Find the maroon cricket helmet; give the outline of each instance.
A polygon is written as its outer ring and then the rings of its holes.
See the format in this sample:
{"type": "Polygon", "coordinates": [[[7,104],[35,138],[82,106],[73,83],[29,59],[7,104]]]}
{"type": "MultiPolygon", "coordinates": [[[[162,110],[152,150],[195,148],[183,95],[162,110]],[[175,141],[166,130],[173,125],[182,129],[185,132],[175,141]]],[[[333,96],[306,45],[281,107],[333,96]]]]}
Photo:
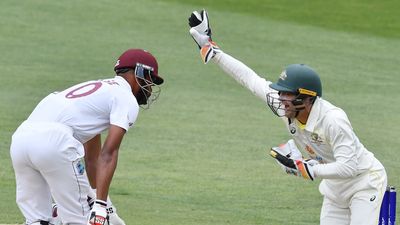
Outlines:
{"type": "Polygon", "coordinates": [[[121,69],[125,69],[129,68],[134,69],[138,65],[143,65],[147,68],[151,68],[152,70],[150,74],[154,83],[155,84],[159,85],[163,83],[165,81],[158,74],[158,65],[157,61],[153,55],[149,52],[145,50],[141,49],[129,49],[123,53],[118,59],[114,67],[114,71],[117,71],[121,69]]]}

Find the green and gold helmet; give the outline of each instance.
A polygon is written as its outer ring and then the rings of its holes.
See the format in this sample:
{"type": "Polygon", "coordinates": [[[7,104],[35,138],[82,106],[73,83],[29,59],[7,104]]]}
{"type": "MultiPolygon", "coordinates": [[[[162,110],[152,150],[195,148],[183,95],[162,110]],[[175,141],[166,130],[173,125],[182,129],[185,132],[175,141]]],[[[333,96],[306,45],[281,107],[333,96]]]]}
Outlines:
{"type": "Polygon", "coordinates": [[[280,93],[286,92],[296,95],[296,98],[292,102],[293,105],[296,106],[296,117],[299,112],[305,108],[304,103],[307,98],[311,101],[312,105],[317,97],[322,97],[322,88],[321,81],[318,74],[310,67],[306,65],[302,64],[293,64],[288,66],[280,75],[280,77],[276,83],[271,83],[269,86],[277,92],[271,92],[267,94],[267,103],[273,113],[280,117],[285,115],[285,107],[282,103],[280,97],[280,93]]]}
{"type": "Polygon", "coordinates": [[[322,95],[322,87],[320,78],[318,74],[310,67],[304,64],[294,64],[287,66],[285,70],[281,74],[279,80],[275,83],[270,84],[271,88],[276,90],[279,92],[288,92],[300,95],[318,96],[321,97],[322,95]]]}

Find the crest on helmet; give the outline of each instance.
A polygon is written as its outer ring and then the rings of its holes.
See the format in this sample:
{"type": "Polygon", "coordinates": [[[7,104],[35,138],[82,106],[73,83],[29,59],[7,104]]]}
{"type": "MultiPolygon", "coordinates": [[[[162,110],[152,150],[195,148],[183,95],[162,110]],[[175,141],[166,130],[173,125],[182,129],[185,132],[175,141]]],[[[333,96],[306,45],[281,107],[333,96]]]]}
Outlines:
{"type": "Polygon", "coordinates": [[[119,66],[120,62],[120,60],[117,60],[115,66],[113,67],[119,66]]]}
{"type": "Polygon", "coordinates": [[[281,80],[285,80],[287,77],[286,70],[282,71],[282,73],[280,74],[280,78],[281,80]]]}

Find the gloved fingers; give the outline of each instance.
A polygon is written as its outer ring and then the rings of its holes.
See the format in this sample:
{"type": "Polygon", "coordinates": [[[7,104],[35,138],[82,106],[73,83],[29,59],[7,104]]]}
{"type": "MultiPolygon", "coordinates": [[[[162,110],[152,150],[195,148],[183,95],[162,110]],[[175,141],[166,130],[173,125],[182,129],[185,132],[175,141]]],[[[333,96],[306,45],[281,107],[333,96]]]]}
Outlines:
{"type": "Polygon", "coordinates": [[[197,11],[193,11],[191,15],[188,19],[189,22],[189,26],[192,27],[198,26],[202,21],[202,18],[199,12],[197,11]]]}
{"type": "Polygon", "coordinates": [[[297,169],[295,163],[294,165],[294,161],[292,159],[288,158],[285,156],[281,154],[273,149],[271,149],[270,154],[273,158],[277,159],[279,162],[285,166],[286,166],[293,169],[297,169]]]}
{"type": "Polygon", "coordinates": [[[198,44],[199,48],[201,48],[206,45],[209,41],[209,36],[208,36],[204,34],[199,33],[195,28],[191,28],[189,31],[190,34],[197,44],[198,44]]]}
{"type": "Polygon", "coordinates": [[[312,166],[310,165],[306,162],[302,160],[296,160],[296,167],[302,177],[306,179],[314,180],[314,175],[312,166]]]}

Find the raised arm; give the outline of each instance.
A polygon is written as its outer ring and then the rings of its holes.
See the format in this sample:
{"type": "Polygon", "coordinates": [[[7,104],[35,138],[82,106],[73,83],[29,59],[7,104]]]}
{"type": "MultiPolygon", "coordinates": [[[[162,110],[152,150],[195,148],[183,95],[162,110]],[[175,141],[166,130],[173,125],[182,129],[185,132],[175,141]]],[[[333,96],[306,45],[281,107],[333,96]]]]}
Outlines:
{"type": "Polygon", "coordinates": [[[213,60],[225,73],[229,75],[233,78],[240,84],[245,87],[249,90],[255,95],[261,99],[267,103],[266,94],[272,91],[269,87],[270,82],[256,74],[253,70],[240,61],[227,54],[223,52],[218,52],[215,56],[213,60]]]}
{"type": "Polygon", "coordinates": [[[224,72],[232,77],[239,83],[265,102],[267,102],[266,95],[273,90],[268,86],[271,82],[261,77],[243,63],[228,54],[224,53],[212,40],[211,35],[211,29],[209,25],[209,21],[207,11],[203,10],[200,12],[194,11],[189,18],[189,22],[190,28],[189,32],[193,39],[199,47],[201,57],[204,63],[212,61],[218,65],[224,72]]]}

